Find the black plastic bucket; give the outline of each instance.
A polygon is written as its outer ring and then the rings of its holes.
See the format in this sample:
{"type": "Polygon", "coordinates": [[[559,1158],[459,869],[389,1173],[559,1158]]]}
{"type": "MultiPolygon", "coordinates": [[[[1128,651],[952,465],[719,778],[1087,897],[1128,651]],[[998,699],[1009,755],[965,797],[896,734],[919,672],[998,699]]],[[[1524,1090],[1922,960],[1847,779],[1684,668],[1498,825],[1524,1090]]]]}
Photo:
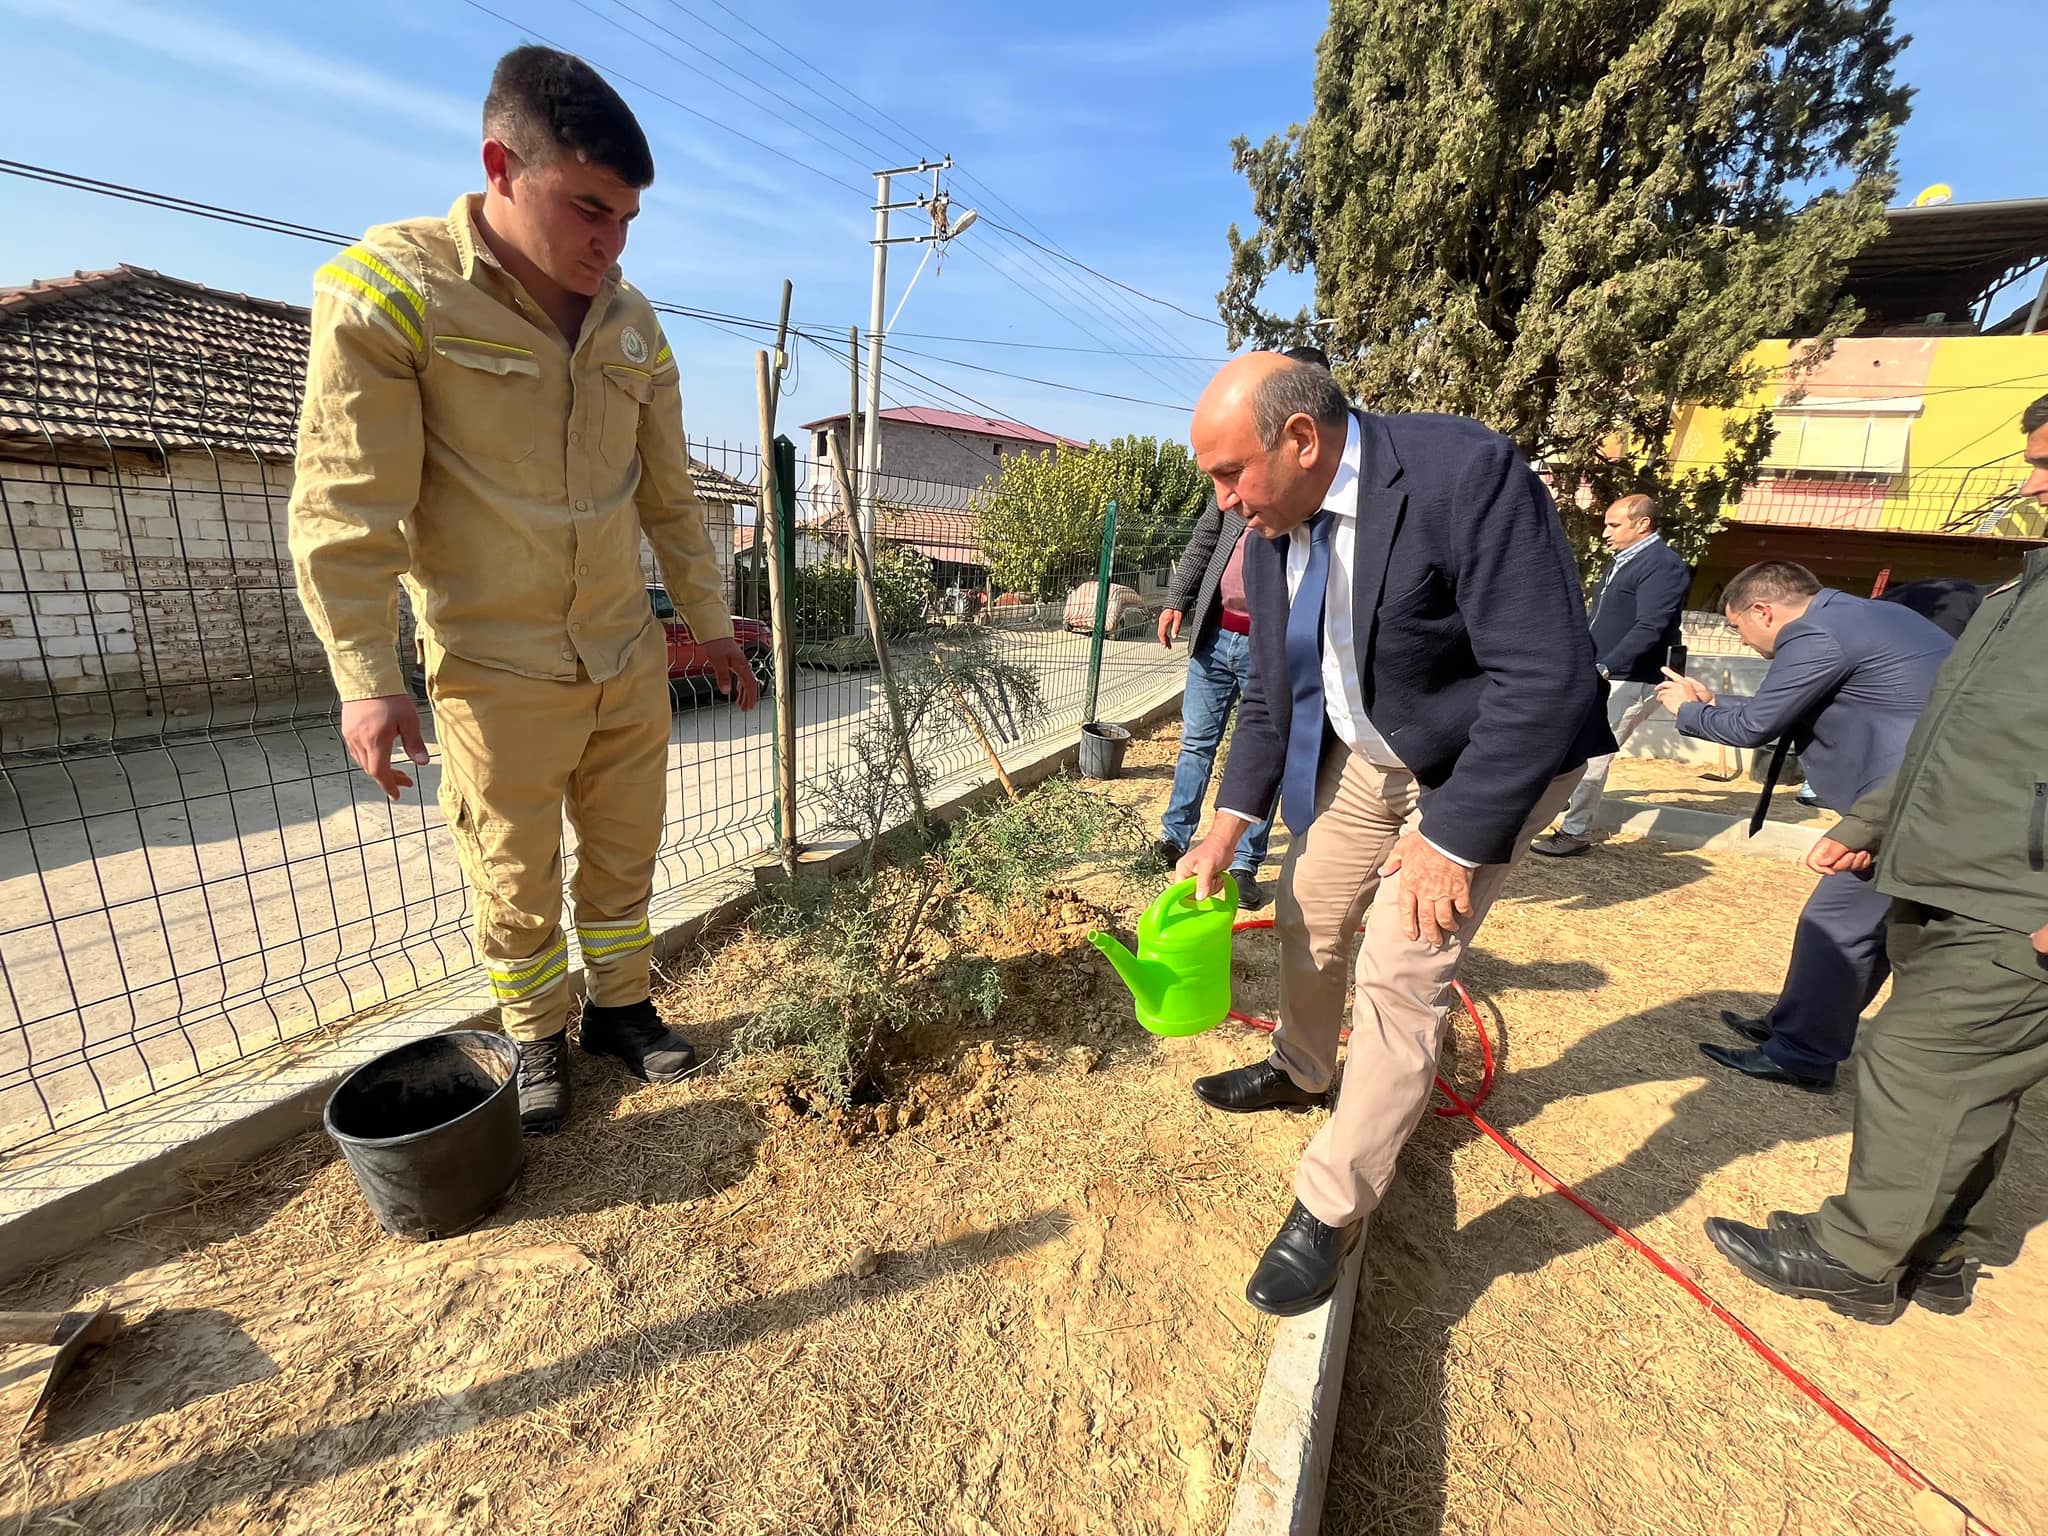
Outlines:
{"type": "Polygon", "coordinates": [[[1082,727],[1079,751],[1079,768],[1084,777],[1107,780],[1118,778],[1121,773],[1124,757],[1131,740],[1131,732],[1118,725],[1091,721],[1082,727]]]}
{"type": "Polygon", "coordinates": [[[427,1241],[453,1236],[480,1224],[501,1203],[520,1173],[524,1148],[518,1105],[516,1043],[501,1035],[470,1031],[438,1035],[401,1046],[359,1067],[342,1082],[327,1102],[323,1126],[341,1149],[373,1214],[389,1234],[427,1241]]]}

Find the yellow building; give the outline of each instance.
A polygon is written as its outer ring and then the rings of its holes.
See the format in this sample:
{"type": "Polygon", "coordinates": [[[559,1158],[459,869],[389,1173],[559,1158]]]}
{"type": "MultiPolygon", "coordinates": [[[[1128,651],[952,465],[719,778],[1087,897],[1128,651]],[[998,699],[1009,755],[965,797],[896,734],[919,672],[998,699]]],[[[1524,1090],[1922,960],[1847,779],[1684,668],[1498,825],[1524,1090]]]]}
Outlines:
{"type": "MultiPolygon", "coordinates": [[[[1776,434],[1764,478],[1731,507],[1699,568],[1691,606],[1712,609],[1727,578],[1756,559],[1785,558],[1807,565],[1829,584],[1854,593],[1925,577],[1964,577],[1989,584],[2016,574],[2025,551],[2048,540],[2043,511],[2016,495],[2025,474],[2018,421],[2027,404],[2048,394],[2048,200],[1893,209],[1886,234],[1851,264],[1844,286],[1865,308],[1865,323],[1792,391],[1781,373],[1751,404],[1771,408],[1776,434]]],[[[1680,465],[1719,458],[1725,412],[1693,407],[1680,414],[1673,451],[1680,465]]],[[[1755,359],[1781,371],[1795,352],[1795,343],[1775,340],[1759,347],[1755,359]]]]}

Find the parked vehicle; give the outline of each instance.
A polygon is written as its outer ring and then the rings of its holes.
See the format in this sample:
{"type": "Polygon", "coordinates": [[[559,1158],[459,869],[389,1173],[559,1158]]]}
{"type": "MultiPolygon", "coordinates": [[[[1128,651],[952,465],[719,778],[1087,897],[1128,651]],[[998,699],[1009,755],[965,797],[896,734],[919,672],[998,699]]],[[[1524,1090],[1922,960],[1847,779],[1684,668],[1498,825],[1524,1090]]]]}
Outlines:
{"type": "MultiPolygon", "coordinates": [[[[666,636],[670,690],[677,702],[702,703],[720,697],[702,646],[697,643],[663,586],[649,583],[647,590],[651,607],[666,636]]],[[[734,616],[734,634],[765,697],[772,693],[773,677],[771,630],[760,620],[734,616]]]]}

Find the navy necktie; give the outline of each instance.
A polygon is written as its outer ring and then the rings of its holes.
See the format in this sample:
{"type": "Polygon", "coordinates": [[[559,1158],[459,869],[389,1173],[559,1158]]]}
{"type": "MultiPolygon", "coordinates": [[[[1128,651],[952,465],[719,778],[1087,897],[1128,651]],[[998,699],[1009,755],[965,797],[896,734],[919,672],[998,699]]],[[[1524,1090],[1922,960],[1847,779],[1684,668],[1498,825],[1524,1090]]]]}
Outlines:
{"type": "Polygon", "coordinates": [[[1285,643],[1292,698],[1292,712],[1282,784],[1282,806],[1285,823],[1296,837],[1305,834],[1316,813],[1316,793],[1326,720],[1322,672],[1323,617],[1329,570],[1330,513],[1323,509],[1308,521],[1309,551],[1303,575],[1289,606],[1285,643]]]}

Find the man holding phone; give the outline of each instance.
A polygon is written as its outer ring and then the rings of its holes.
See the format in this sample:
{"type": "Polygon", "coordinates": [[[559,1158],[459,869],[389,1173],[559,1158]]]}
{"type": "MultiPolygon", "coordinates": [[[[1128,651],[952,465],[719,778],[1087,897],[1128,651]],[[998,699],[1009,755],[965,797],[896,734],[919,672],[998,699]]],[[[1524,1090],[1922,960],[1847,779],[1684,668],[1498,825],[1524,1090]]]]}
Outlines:
{"type": "MultiPolygon", "coordinates": [[[[1787,750],[1796,750],[1823,807],[1844,812],[1897,769],[1952,639],[1908,608],[1825,589],[1811,572],[1791,562],[1765,561],[1740,572],[1724,591],[1724,614],[1745,644],[1772,663],[1755,697],[1722,701],[1700,682],[1669,670],[1656,695],[1685,735],[1738,747],[1775,749],[1750,831],[1760,829],[1787,750]]],[[[1838,1065],[1850,1055],[1859,1018],[1889,974],[1884,937],[1890,898],[1847,871],[1824,875],[1801,912],[1783,990],[1774,1006],[1759,1020],[1724,1011],[1724,1022],[1747,1043],[1743,1048],[1703,1042],[1701,1052],[1718,1064],[1759,1079],[1818,1092],[1831,1091],[1838,1065]]]]}

